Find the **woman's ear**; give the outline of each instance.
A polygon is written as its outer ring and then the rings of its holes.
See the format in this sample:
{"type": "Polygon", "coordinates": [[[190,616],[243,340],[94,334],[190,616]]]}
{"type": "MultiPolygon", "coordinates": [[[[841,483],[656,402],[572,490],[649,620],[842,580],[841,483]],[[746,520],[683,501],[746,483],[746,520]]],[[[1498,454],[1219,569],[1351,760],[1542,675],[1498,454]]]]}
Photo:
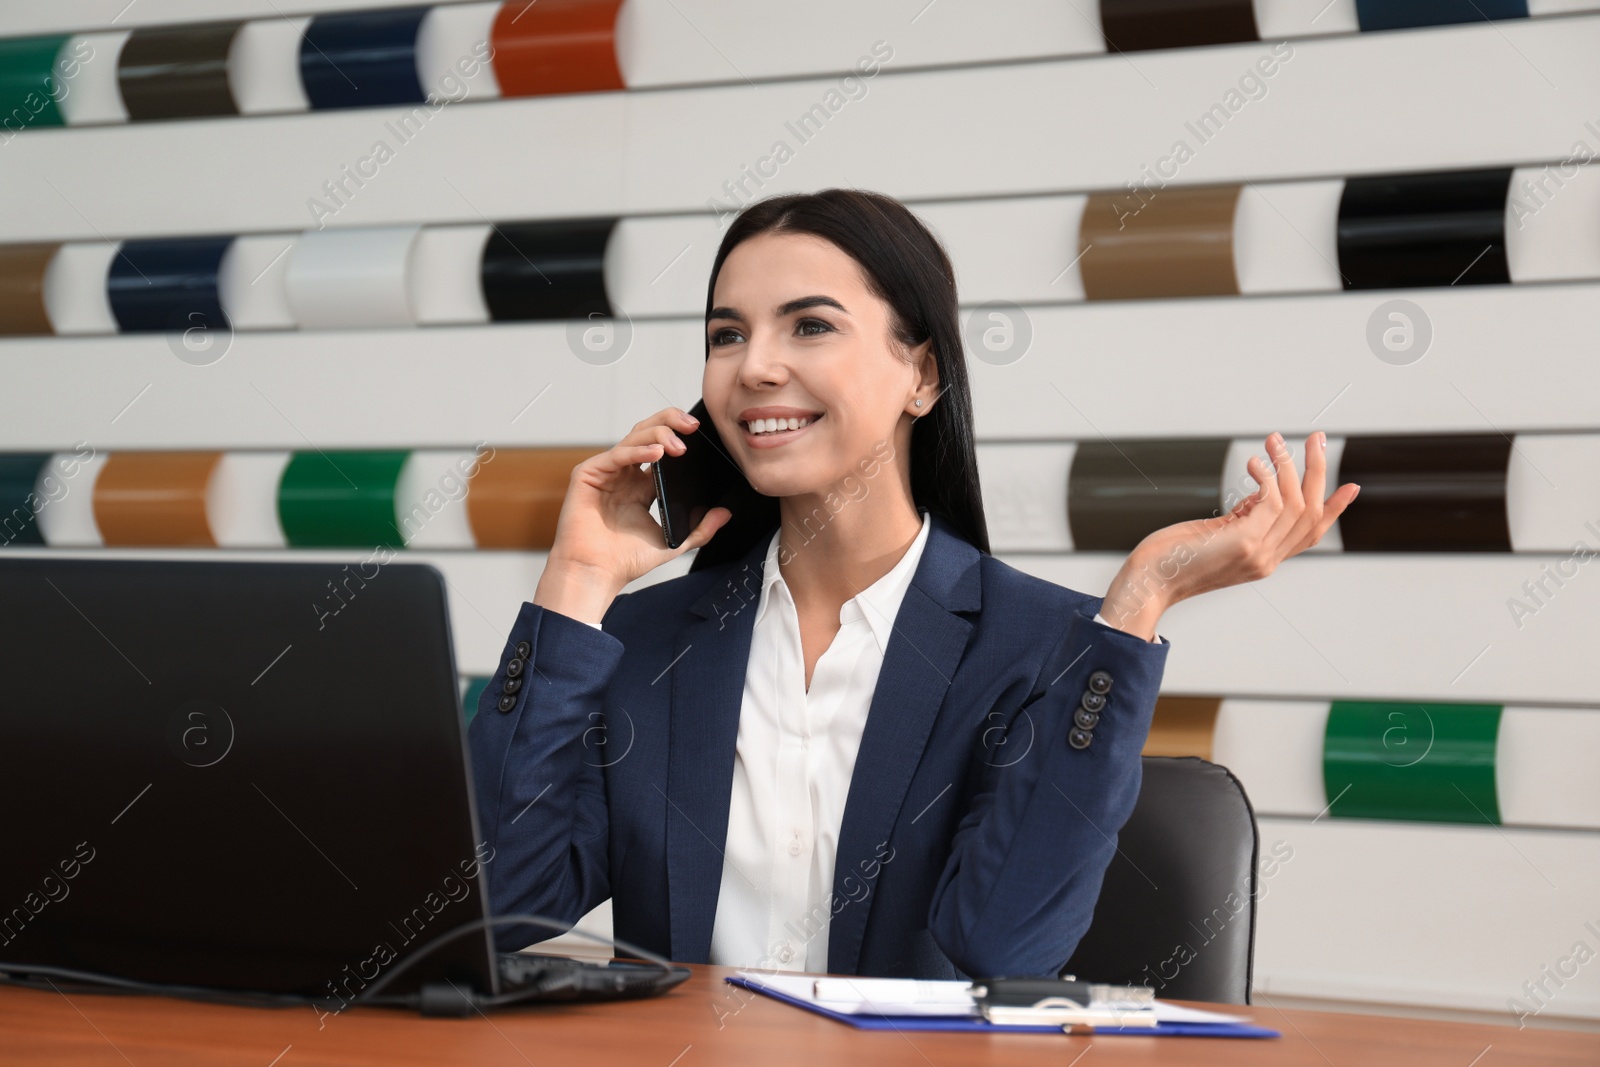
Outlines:
{"type": "Polygon", "coordinates": [[[940,386],[938,360],[930,339],[919,346],[913,353],[919,375],[919,383],[914,397],[910,403],[909,412],[915,417],[921,417],[930,411],[940,395],[940,386]]]}

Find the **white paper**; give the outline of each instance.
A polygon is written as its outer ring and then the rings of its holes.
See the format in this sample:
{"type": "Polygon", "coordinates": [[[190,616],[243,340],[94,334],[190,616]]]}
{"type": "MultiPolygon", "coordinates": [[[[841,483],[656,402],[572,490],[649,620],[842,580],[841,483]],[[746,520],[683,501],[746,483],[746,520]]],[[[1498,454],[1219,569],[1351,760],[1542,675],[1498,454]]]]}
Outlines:
{"type": "MultiPolygon", "coordinates": [[[[821,978],[791,974],[777,975],[740,970],[739,977],[781,993],[844,1014],[915,1016],[974,1016],[980,1013],[970,995],[970,983],[965,981],[864,978],[821,978]],[[817,982],[822,982],[823,997],[817,994],[817,982]]],[[[1153,1004],[1156,1017],[1160,1022],[1231,1023],[1249,1022],[1251,1017],[1196,1009],[1156,999],[1153,1004]]]]}

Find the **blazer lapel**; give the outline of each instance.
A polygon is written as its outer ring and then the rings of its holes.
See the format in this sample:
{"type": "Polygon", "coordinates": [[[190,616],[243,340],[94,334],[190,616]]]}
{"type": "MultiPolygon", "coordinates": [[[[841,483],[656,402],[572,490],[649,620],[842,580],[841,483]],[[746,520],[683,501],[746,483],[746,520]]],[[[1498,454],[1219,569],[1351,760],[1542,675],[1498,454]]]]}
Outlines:
{"type": "Polygon", "coordinates": [[[927,543],[897,616],[871,702],[842,819],[834,869],[833,899],[849,901],[830,919],[828,969],[832,973],[856,974],[866,925],[877,894],[874,880],[863,877],[870,861],[881,857],[878,846],[887,841],[900,816],[905,796],[950,683],[970,637],[974,624],[957,613],[981,608],[980,552],[937,515],[933,515],[927,543]],[[864,898],[857,900],[861,880],[873,887],[864,898]],[[856,893],[846,892],[846,877],[857,883],[856,893]]]}
{"type": "Polygon", "coordinates": [[[725,580],[717,581],[689,607],[698,618],[680,629],[672,647],[667,788],[666,843],[672,959],[684,962],[708,961],[723,864],[740,709],[769,535],[761,537],[739,563],[730,565],[725,580]]]}

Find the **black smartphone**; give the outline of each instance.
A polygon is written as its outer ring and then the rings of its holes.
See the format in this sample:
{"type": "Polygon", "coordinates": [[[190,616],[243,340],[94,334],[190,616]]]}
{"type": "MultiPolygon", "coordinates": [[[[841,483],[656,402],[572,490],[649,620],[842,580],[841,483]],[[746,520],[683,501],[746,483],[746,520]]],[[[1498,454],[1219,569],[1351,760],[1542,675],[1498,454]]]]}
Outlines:
{"type": "Polygon", "coordinates": [[[706,409],[702,398],[688,412],[700,421],[694,432],[677,433],[687,446],[682,454],[666,453],[652,464],[659,513],[667,547],[674,549],[680,547],[699,521],[714,506],[730,506],[730,497],[748,483],[729,452],[706,409]]]}

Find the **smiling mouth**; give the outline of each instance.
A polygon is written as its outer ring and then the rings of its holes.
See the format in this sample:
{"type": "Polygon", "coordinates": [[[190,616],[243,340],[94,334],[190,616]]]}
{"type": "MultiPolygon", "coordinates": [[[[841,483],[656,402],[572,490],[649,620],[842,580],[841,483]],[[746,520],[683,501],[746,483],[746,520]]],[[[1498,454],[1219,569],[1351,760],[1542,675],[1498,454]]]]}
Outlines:
{"type": "Polygon", "coordinates": [[[796,438],[811,428],[824,415],[815,415],[804,419],[761,419],[741,424],[746,441],[754,445],[781,444],[796,438]],[[760,429],[752,430],[753,426],[760,429]]]}
{"type": "Polygon", "coordinates": [[[804,419],[752,419],[744,425],[744,433],[757,436],[768,434],[781,434],[782,430],[797,430],[812,424],[823,417],[818,414],[809,414],[804,419]]]}

